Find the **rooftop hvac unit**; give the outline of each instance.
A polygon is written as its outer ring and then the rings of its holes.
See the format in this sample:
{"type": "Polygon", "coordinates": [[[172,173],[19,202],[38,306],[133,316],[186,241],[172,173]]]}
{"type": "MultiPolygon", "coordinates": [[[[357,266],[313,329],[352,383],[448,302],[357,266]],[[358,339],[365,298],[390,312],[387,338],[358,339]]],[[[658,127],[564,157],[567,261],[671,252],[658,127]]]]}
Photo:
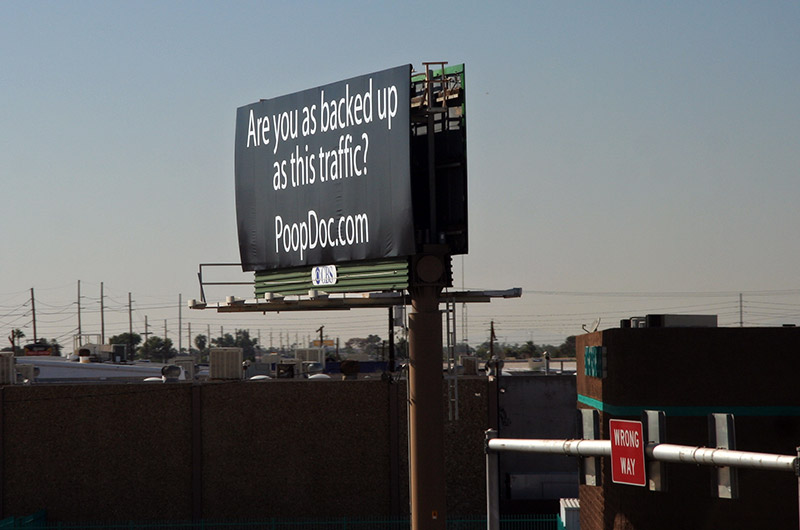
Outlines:
{"type": "Polygon", "coordinates": [[[717,315],[699,315],[687,314],[683,315],[669,314],[650,314],[644,317],[633,317],[629,319],[624,319],[620,321],[620,328],[654,328],[697,327],[717,327],[717,315]]]}
{"type": "Polygon", "coordinates": [[[112,361],[120,363],[127,362],[128,358],[128,353],[127,355],[128,348],[128,344],[112,344],[112,361]]]}
{"type": "Polygon", "coordinates": [[[78,351],[79,358],[81,362],[100,362],[110,360],[111,357],[112,345],[104,345],[92,343],[88,343],[81,346],[78,351]]]}
{"type": "Polygon", "coordinates": [[[236,380],[241,380],[243,377],[242,360],[242,348],[211,348],[209,354],[209,379],[236,380]]]}
{"type": "Polygon", "coordinates": [[[717,315],[692,315],[670,314],[651,314],[646,316],[646,327],[717,327],[717,315]]]}
{"type": "Polygon", "coordinates": [[[324,364],[324,348],[297,348],[295,351],[295,358],[302,361],[318,362],[319,363],[324,364]]]}
{"type": "Polygon", "coordinates": [[[188,358],[184,359],[182,358],[180,359],[175,359],[173,363],[181,368],[185,374],[186,380],[190,381],[194,380],[195,374],[195,366],[193,358],[188,358]]]}
{"type": "Polygon", "coordinates": [[[344,377],[344,379],[358,379],[358,375],[360,371],[360,362],[348,358],[340,363],[340,370],[344,377]]]}
{"type": "Polygon", "coordinates": [[[33,382],[36,374],[36,366],[32,364],[16,364],[16,370],[18,373],[20,378],[20,382],[33,382]]]}
{"type": "Polygon", "coordinates": [[[461,363],[463,367],[463,375],[478,375],[478,361],[477,357],[473,356],[461,356],[461,363]]]}
{"type": "Polygon", "coordinates": [[[15,360],[12,352],[0,353],[0,385],[10,385],[16,382],[15,360]]]}
{"type": "Polygon", "coordinates": [[[277,378],[282,379],[293,379],[295,374],[295,365],[292,363],[282,363],[277,365],[276,370],[276,374],[277,378]]]}

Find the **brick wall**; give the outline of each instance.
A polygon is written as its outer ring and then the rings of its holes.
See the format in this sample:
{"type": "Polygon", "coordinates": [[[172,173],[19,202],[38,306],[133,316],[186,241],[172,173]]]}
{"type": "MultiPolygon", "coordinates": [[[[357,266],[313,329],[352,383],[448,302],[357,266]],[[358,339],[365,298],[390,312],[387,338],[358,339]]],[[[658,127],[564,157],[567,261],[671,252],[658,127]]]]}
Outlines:
{"type": "MultiPolygon", "coordinates": [[[[23,515],[45,508],[51,521],[189,520],[194,517],[221,518],[384,516],[408,513],[407,433],[405,384],[361,380],[357,381],[285,381],[190,384],[58,385],[11,386],[0,389],[1,404],[0,483],[3,515],[23,515]]],[[[479,514],[485,511],[483,432],[488,426],[488,383],[486,378],[460,378],[460,420],[444,425],[448,480],[448,511],[452,514],[479,514]]]]}

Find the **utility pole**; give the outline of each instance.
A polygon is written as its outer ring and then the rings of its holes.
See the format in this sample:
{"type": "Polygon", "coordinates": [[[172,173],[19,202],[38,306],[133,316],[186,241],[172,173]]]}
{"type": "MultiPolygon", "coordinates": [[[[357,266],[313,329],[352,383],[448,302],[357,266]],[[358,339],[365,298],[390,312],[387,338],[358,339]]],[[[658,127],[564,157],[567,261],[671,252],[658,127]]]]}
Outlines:
{"type": "Polygon", "coordinates": [[[323,336],[324,325],[322,325],[316,330],[319,334],[320,349],[324,347],[323,336]]]}
{"type": "Polygon", "coordinates": [[[187,337],[188,342],[187,353],[191,353],[192,339],[191,328],[191,324],[190,322],[186,324],[188,328],[187,337]]]}
{"type": "Polygon", "coordinates": [[[33,335],[34,343],[38,342],[37,341],[37,335],[36,320],[35,307],[34,288],[30,288],[31,296],[32,318],[33,331],[33,335]]]}
{"type": "Polygon", "coordinates": [[[178,303],[178,310],[179,308],[178,317],[178,354],[180,354],[182,349],[182,338],[181,334],[182,326],[182,294],[179,294],[178,303]]]}
{"type": "Polygon", "coordinates": [[[147,342],[148,336],[150,333],[148,329],[149,328],[148,319],[147,315],[145,315],[145,330],[144,332],[145,342],[147,342]]]}
{"type": "Polygon", "coordinates": [[[490,359],[494,357],[494,343],[496,339],[496,337],[494,327],[494,321],[492,320],[490,324],[490,336],[489,353],[490,359]]]}
{"type": "Polygon", "coordinates": [[[131,291],[128,294],[128,302],[129,324],[128,349],[127,354],[132,358],[133,354],[132,335],[133,334],[132,329],[132,304],[131,291]]]}
{"type": "Polygon", "coordinates": [[[167,319],[164,319],[164,339],[166,342],[167,336],[167,319]]]}
{"type": "Polygon", "coordinates": [[[104,316],[104,285],[102,281],[100,285],[101,290],[100,295],[101,317],[101,344],[105,344],[105,339],[104,316]]]}
{"type": "Polygon", "coordinates": [[[79,342],[78,346],[82,346],[82,341],[81,334],[82,336],[81,321],[81,298],[80,279],[77,282],[77,299],[78,315],[77,313],[78,319],[78,338],[79,336],[78,342],[79,342]]]}

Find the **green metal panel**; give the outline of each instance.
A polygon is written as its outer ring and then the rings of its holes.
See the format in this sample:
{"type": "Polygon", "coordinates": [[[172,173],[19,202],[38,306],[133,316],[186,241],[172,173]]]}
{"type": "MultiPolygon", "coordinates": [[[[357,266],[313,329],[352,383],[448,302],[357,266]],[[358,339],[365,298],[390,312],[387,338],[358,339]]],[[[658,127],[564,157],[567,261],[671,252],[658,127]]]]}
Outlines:
{"type": "Polygon", "coordinates": [[[333,285],[321,286],[314,286],[312,282],[312,267],[304,267],[288,271],[272,272],[255,272],[255,298],[264,298],[267,293],[286,296],[291,295],[304,295],[313,289],[330,293],[348,293],[382,291],[396,291],[408,289],[409,283],[409,276],[410,266],[407,258],[392,260],[384,260],[369,262],[356,262],[336,265],[337,271],[337,283],[333,285]]]}

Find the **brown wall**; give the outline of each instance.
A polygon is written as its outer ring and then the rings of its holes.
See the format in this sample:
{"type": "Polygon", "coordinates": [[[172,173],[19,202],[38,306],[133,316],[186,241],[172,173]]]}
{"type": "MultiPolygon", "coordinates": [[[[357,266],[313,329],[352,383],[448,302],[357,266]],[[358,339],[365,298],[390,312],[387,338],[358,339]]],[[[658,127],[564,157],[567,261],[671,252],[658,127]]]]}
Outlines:
{"type": "MultiPolygon", "coordinates": [[[[297,381],[194,384],[48,385],[1,388],[2,515],[23,515],[45,507],[51,520],[66,521],[225,518],[376,516],[408,514],[407,432],[405,384],[376,381],[297,381]]],[[[449,514],[481,514],[485,509],[483,434],[488,425],[489,384],[486,378],[461,378],[460,385],[460,417],[458,422],[444,420],[449,514]]]]}
{"type": "MultiPolygon", "coordinates": [[[[579,407],[591,408],[580,402],[583,397],[601,401],[606,408],[600,415],[600,438],[608,439],[608,420],[614,418],[639,419],[638,409],[667,410],[666,442],[702,447],[708,444],[707,412],[734,412],[737,450],[793,455],[800,442],[800,398],[796,377],[800,370],[800,328],[647,328],[643,329],[617,329],[579,336],[577,342],[579,407]],[[585,346],[606,346],[608,375],[604,378],[589,377],[584,374],[583,356],[585,346]]],[[[791,473],[756,470],[739,470],[739,499],[716,499],[711,494],[713,468],[690,465],[668,464],[668,492],[651,492],[644,488],[612,484],[609,457],[602,460],[602,487],[580,486],[581,526],[584,530],[605,529],[638,529],[797,528],[798,500],[797,478],[791,473]]]]}

